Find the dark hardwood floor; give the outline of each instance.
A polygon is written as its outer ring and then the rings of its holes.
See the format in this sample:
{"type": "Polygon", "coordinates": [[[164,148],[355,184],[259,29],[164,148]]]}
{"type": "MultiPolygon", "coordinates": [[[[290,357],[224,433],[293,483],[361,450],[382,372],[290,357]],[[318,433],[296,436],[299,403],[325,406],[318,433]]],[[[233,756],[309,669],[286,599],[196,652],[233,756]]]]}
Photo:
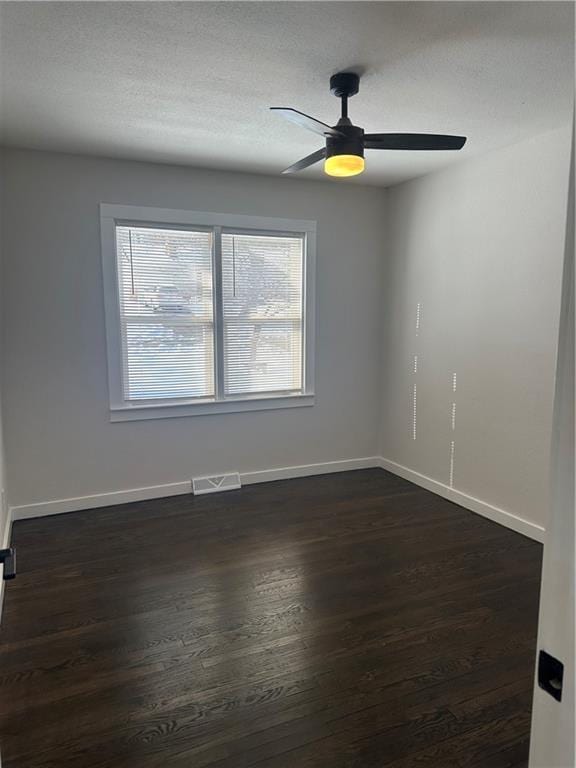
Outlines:
{"type": "Polygon", "coordinates": [[[7,585],[0,637],[0,725],[3,768],[365,768],[432,766],[440,768],[516,768],[527,763],[541,555],[541,546],[386,472],[375,469],[258,485],[209,497],[182,496],[15,523],[12,540],[18,549],[19,577],[7,585]]]}

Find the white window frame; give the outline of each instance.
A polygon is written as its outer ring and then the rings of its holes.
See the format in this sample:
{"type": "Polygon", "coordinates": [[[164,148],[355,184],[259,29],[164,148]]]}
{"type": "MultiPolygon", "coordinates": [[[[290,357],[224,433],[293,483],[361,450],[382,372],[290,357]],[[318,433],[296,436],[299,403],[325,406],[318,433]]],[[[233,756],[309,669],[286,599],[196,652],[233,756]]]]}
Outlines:
{"type": "Polygon", "coordinates": [[[315,319],[315,283],[316,221],[297,220],[101,203],[100,208],[101,239],[109,389],[111,421],[123,421],[288,408],[314,405],[315,319]],[[216,397],[190,400],[177,399],[148,402],[132,402],[125,400],[122,386],[123,366],[119,287],[116,246],[116,225],[143,225],[213,228],[215,232],[213,255],[213,295],[216,390],[216,397]],[[249,231],[256,234],[301,234],[304,239],[303,290],[303,391],[296,393],[261,393],[225,397],[223,391],[223,361],[221,269],[221,233],[227,229],[249,231]]]}

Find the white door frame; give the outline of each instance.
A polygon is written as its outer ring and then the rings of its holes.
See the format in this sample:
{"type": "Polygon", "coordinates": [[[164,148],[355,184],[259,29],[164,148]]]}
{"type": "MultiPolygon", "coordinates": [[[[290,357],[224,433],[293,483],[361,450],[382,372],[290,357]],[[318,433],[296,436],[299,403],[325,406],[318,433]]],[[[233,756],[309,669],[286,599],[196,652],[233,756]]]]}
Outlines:
{"type": "Polygon", "coordinates": [[[564,669],[561,701],[556,700],[538,685],[538,657],[534,693],[529,768],[572,768],[576,765],[575,748],[575,584],[576,576],[575,553],[574,408],[575,385],[574,370],[575,347],[574,316],[574,129],[571,159],[565,258],[563,279],[552,439],[551,470],[552,493],[551,498],[551,514],[545,543],[539,620],[537,657],[542,649],[563,663],[564,669]]]}

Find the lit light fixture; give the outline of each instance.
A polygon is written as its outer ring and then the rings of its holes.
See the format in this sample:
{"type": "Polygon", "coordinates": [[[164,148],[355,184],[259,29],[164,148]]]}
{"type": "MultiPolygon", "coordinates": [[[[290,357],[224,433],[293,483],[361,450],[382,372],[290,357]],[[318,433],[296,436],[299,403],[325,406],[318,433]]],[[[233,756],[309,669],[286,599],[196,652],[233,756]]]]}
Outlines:
{"type": "Polygon", "coordinates": [[[363,156],[352,154],[336,154],[326,158],[324,165],[324,172],[328,175],[336,177],[349,177],[357,175],[363,172],[365,167],[365,162],[363,156]]]}

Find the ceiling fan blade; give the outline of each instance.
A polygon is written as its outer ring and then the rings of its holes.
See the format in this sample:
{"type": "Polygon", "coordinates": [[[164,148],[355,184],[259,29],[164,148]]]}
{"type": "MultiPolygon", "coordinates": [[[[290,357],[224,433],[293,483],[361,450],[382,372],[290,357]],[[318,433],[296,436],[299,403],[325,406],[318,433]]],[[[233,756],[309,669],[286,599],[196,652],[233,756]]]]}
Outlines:
{"type": "Polygon", "coordinates": [[[325,158],[327,149],[323,148],[300,160],[281,172],[284,174],[290,174],[304,169],[325,158]]]}
{"type": "Polygon", "coordinates": [[[459,136],[428,134],[383,133],[385,134],[365,134],[364,139],[364,147],[370,149],[407,150],[458,150],[462,148],[466,141],[466,137],[459,136]]]}
{"type": "Polygon", "coordinates": [[[277,107],[270,107],[270,109],[289,121],[307,129],[317,134],[324,136],[328,136],[343,137],[342,133],[326,124],[293,108],[277,107]]]}

